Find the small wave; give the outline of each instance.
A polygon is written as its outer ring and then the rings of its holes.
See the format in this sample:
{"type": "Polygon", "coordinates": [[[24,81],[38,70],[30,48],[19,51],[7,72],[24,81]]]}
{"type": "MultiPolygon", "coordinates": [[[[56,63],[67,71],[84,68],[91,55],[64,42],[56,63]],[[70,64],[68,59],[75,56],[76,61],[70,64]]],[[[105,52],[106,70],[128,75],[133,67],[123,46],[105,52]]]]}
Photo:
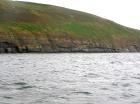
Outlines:
{"type": "Polygon", "coordinates": [[[131,77],[135,79],[140,79],[140,76],[135,76],[137,77],[131,77]]]}
{"type": "Polygon", "coordinates": [[[19,90],[25,90],[26,89],[33,88],[33,86],[23,86],[16,89],[19,90]]]}
{"type": "Polygon", "coordinates": [[[3,96],[3,98],[8,99],[13,99],[13,97],[7,96],[3,96]]]}
{"type": "Polygon", "coordinates": [[[121,97],[125,99],[135,97],[135,95],[128,93],[123,93],[122,96],[124,97],[121,97]]]}
{"type": "Polygon", "coordinates": [[[87,73],[89,74],[84,75],[84,77],[93,78],[97,78],[101,77],[97,74],[91,73],[87,73]]]}
{"type": "Polygon", "coordinates": [[[126,87],[132,86],[128,83],[126,83],[121,86],[126,87]]]}
{"type": "Polygon", "coordinates": [[[140,104],[140,101],[135,101],[133,102],[131,103],[133,104],[140,104]]]}
{"type": "Polygon", "coordinates": [[[19,90],[23,90],[31,88],[33,88],[33,86],[31,86],[24,82],[18,82],[13,84],[19,87],[15,89],[19,90]]]}
{"type": "Polygon", "coordinates": [[[16,82],[18,83],[14,83],[14,85],[27,85],[27,83],[23,82],[16,82]]]}
{"type": "Polygon", "coordinates": [[[118,101],[116,100],[119,100],[115,97],[108,97],[112,100],[118,101]]]}
{"type": "Polygon", "coordinates": [[[107,88],[101,88],[101,90],[110,90],[107,88]]]}
{"type": "Polygon", "coordinates": [[[73,93],[80,94],[89,95],[93,94],[92,93],[84,91],[85,92],[81,91],[79,92],[75,92],[73,93]]]}

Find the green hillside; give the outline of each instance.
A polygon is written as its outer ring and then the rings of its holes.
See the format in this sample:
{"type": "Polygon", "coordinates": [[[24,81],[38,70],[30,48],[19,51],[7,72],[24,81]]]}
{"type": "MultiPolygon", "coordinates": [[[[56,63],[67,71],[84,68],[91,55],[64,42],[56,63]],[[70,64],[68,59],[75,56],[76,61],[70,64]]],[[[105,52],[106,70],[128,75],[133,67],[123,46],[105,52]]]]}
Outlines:
{"type": "MultiPolygon", "coordinates": [[[[23,50],[43,52],[58,52],[81,51],[88,51],[88,49],[99,48],[107,48],[115,50],[126,51],[139,51],[140,39],[140,31],[126,27],[120,25],[106,19],[90,14],[82,12],[72,10],[60,7],[49,5],[40,4],[25,2],[16,1],[0,0],[0,42],[2,43],[6,42],[14,44],[18,49],[22,51],[23,50]]],[[[0,48],[3,48],[2,44],[0,48]]]]}

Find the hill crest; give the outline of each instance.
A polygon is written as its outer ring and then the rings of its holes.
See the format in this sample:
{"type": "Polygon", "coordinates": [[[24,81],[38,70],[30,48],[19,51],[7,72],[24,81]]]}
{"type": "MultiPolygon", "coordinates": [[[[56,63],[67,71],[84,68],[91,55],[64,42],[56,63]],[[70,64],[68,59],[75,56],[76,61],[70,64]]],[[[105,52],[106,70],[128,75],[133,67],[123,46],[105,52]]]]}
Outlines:
{"type": "MultiPolygon", "coordinates": [[[[25,50],[29,52],[113,52],[140,51],[140,31],[138,30],[129,28],[118,24],[106,19],[90,14],[73,10],[55,6],[42,4],[32,3],[27,2],[15,1],[1,0],[0,3],[0,43],[4,43],[6,42],[10,43],[15,44],[19,51],[25,50]]],[[[5,50],[4,46],[1,44],[1,50],[5,50]]],[[[11,46],[6,46],[9,47],[11,46]]]]}

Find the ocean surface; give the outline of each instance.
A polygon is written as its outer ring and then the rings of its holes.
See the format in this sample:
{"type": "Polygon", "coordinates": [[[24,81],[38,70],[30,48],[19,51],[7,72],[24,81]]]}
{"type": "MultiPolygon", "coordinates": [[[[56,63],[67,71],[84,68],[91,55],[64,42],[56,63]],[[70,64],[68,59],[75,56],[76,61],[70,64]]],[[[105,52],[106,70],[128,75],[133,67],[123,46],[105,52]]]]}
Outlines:
{"type": "Polygon", "coordinates": [[[76,53],[63,53],[59,54],[0,54],[0,104],[140,104],[140,53],[110,53],[106,54],[76,53]]]}

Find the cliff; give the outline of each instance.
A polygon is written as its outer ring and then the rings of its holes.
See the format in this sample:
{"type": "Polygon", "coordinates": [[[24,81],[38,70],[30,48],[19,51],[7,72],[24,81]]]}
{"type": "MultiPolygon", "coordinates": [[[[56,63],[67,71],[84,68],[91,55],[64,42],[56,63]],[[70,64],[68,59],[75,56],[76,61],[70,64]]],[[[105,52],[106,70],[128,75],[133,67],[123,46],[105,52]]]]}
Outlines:
{"type": "Polygon", "coordinates": [[[118,24],[106,19],[90,14],[82,12],[72,10],[60,7],[49,5],[40,4],[25,2],[14,1],[4,0],[0,0],[0,53],[5,53],[28,52],[83,52],[140,52],[140,31],[138,30],[129,28],[118,24]]]}

